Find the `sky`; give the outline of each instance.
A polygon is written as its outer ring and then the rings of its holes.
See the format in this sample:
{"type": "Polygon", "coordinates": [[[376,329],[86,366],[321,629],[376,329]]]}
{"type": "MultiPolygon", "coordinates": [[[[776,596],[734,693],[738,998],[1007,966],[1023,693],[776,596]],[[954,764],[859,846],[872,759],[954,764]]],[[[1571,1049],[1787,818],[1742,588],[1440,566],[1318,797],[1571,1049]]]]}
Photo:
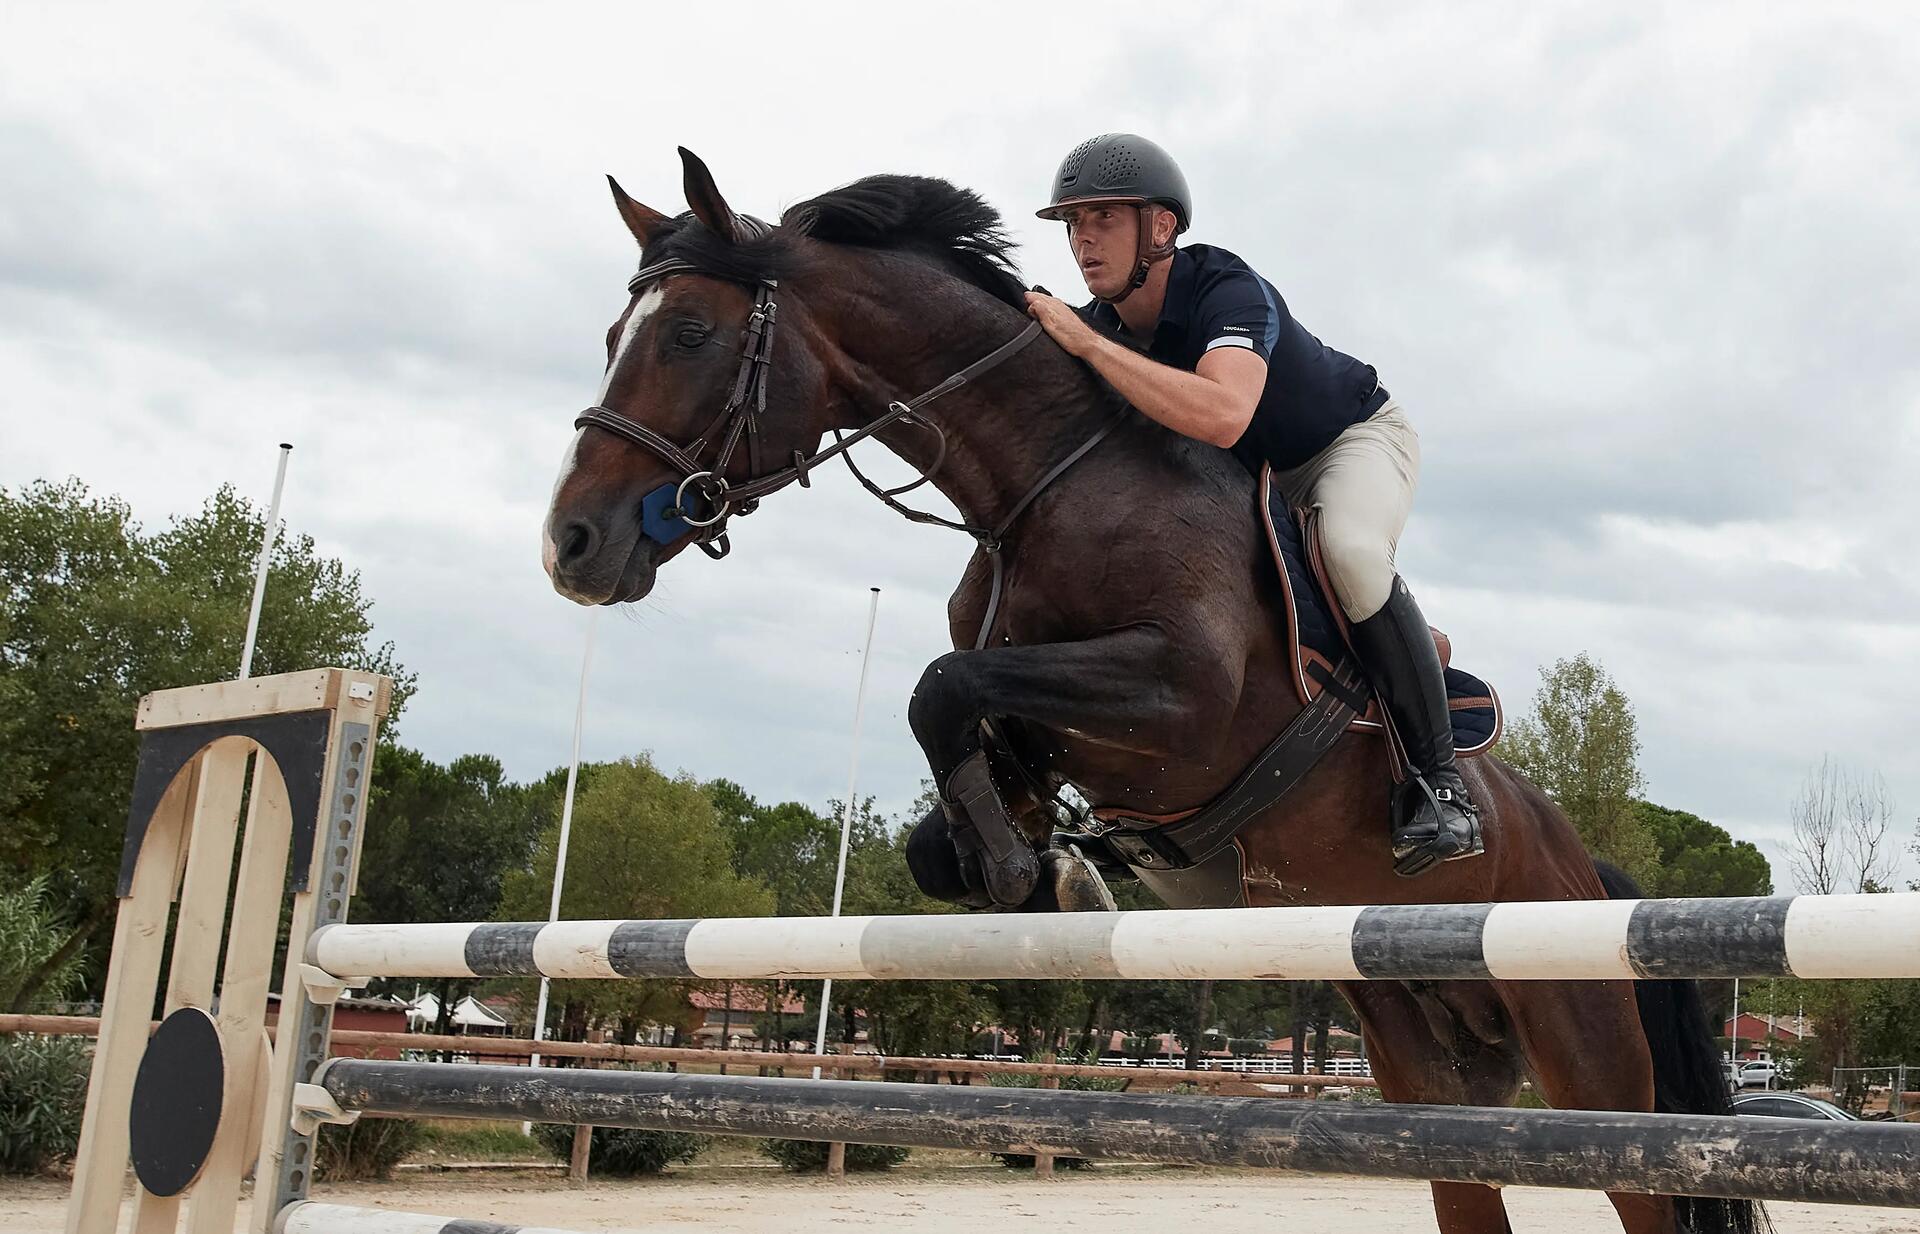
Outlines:
{"type": "MultiPolygon", "coordinates": [[[[698,5],[15,6],[0,58],[0,487],[75,475],[159,528],[229,481],[264,507],[279,440],[295,443],[283,516],[361,574],[378,634],[421,679],[401,733],[435,759],[486,751],[526,778],[566,762],[588,614],[555,595],[539,567],[540,524],[574,414],[592,399],[635,254],[601,177],[669,214],[682,208],[677,144],[699,152],[736,208],[763,216],[870,172],[931,173],[974,188],[1006,212],[1028,281],[1079,292],[1059,227],[1031,219],[1065,150],[1102,130],[1145,133],[1181,160],[1197,201],[1190,240],[1232,248],[1273,281],[1309,330],[1377,366],[1422,433],[1425,474],[1398,563],[1457,656],[1524,710],[1545,664],[1586,651],[1608,668],[1637,711],[1647,795],[1762,845],[1786,891],[1787,804],[1825,754],[1887,778],[1903,838],[1920,806],[1911,732],[1920,667],[1915,465],[1920,451],[1920,26],[1901,5],[1383,3],[1224,5],[747,6],[720,22],[698,5]]],[[[913,681],[947,646],[944,602],[971,549],[964,537],[902,523],[835,473],[737,523],[728,560],[681,555],[646,602],[597,614],[582,753],[597,760],[650,750],[662,767],[737,780],[763,801],[843,797],[869,587],[881,589],[857,790],[896,812],[915,796],[926,767],[904,719],[913,681]]]]}

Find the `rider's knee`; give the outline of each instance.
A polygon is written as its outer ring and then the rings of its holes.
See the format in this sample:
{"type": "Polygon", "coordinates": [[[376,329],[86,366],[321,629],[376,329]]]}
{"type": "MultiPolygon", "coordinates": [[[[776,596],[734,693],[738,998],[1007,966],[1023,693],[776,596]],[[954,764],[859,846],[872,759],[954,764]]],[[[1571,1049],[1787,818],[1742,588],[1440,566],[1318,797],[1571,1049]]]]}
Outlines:
{"type": "Polygon", "coordinates": [[[1378,612],[1388,599],[1394,575],[1394,542],[1364,520],[1329,515],[1324,517],[1319,529],[1320,546],[1329,576],[1343,611],[1350,621],[1364,620],[1378,612]]]}

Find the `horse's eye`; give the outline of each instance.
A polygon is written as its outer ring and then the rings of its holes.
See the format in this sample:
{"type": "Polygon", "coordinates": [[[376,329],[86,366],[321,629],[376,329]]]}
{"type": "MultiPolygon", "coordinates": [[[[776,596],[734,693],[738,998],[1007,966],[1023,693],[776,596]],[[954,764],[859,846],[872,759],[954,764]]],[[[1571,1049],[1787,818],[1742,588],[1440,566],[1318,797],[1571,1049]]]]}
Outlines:
{"type": "Polygon", "coordinates": [[[689,325],[682,328],[677,335],[677,341],[680,346],[691,349],[696,348],[704,344],[710,336],[710,332],[706,327],[697,325],[689,325]]]}

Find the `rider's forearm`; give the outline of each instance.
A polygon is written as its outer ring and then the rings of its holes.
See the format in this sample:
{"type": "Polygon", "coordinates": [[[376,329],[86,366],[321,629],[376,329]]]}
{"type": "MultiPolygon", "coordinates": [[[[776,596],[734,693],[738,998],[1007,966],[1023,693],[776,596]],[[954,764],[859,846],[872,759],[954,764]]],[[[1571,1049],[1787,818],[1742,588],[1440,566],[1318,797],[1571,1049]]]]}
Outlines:
{"type": "Polygon", "coordinates": [[[1239,408],[1234,393],[1210,378],[1162,364],[1109,339],[1101,338],[1083,356],[1135,409],[1180,434],[1223,447],[1231,447],[1246,429],[1253,408],[1239,408]]]}

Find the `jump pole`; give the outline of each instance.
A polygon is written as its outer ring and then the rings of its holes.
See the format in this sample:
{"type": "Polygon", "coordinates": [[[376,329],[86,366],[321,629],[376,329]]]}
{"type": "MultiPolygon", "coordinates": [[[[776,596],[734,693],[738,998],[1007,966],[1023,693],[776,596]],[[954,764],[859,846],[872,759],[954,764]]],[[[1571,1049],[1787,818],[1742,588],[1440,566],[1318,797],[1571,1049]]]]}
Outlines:
{"type": "Polygon", "coordinates": [[[272,1234],[569,1234],[573,1232],[541,1226],[537,1227],[314,1202],[303,1202],[289,1207],[278,1216],[272,1234]]]}
{"type": "Polygon", "coordinates": [[[1920,1128],[1907,1125],[1685,1115],[1382,1104],[1281,1102],[1258,1098],[1174,1096],[799,1079],[412,1063],[340,1058],[328,1064],[316,1082],[343,1110],[427,1118],[513,1118],[643,1129],[1218,1166],[1263,1167],[1287,1172],[1769,1200],[1920,1207],[1920,1128]]]}
{"type": "Polygon", "coordinates": [[[1920,891],[1866,895],[1334,907],[1277,907],[1089,913],[865,916],[848,917],[332,926],[311,939],[308,961],[328,973],[400,977],[545,976],[574,979],[617,978],[964,980],[1030,979],[1235,980],[1613,980],[1790,976],[1824,979],[1920,977],[1920,891]]]}

